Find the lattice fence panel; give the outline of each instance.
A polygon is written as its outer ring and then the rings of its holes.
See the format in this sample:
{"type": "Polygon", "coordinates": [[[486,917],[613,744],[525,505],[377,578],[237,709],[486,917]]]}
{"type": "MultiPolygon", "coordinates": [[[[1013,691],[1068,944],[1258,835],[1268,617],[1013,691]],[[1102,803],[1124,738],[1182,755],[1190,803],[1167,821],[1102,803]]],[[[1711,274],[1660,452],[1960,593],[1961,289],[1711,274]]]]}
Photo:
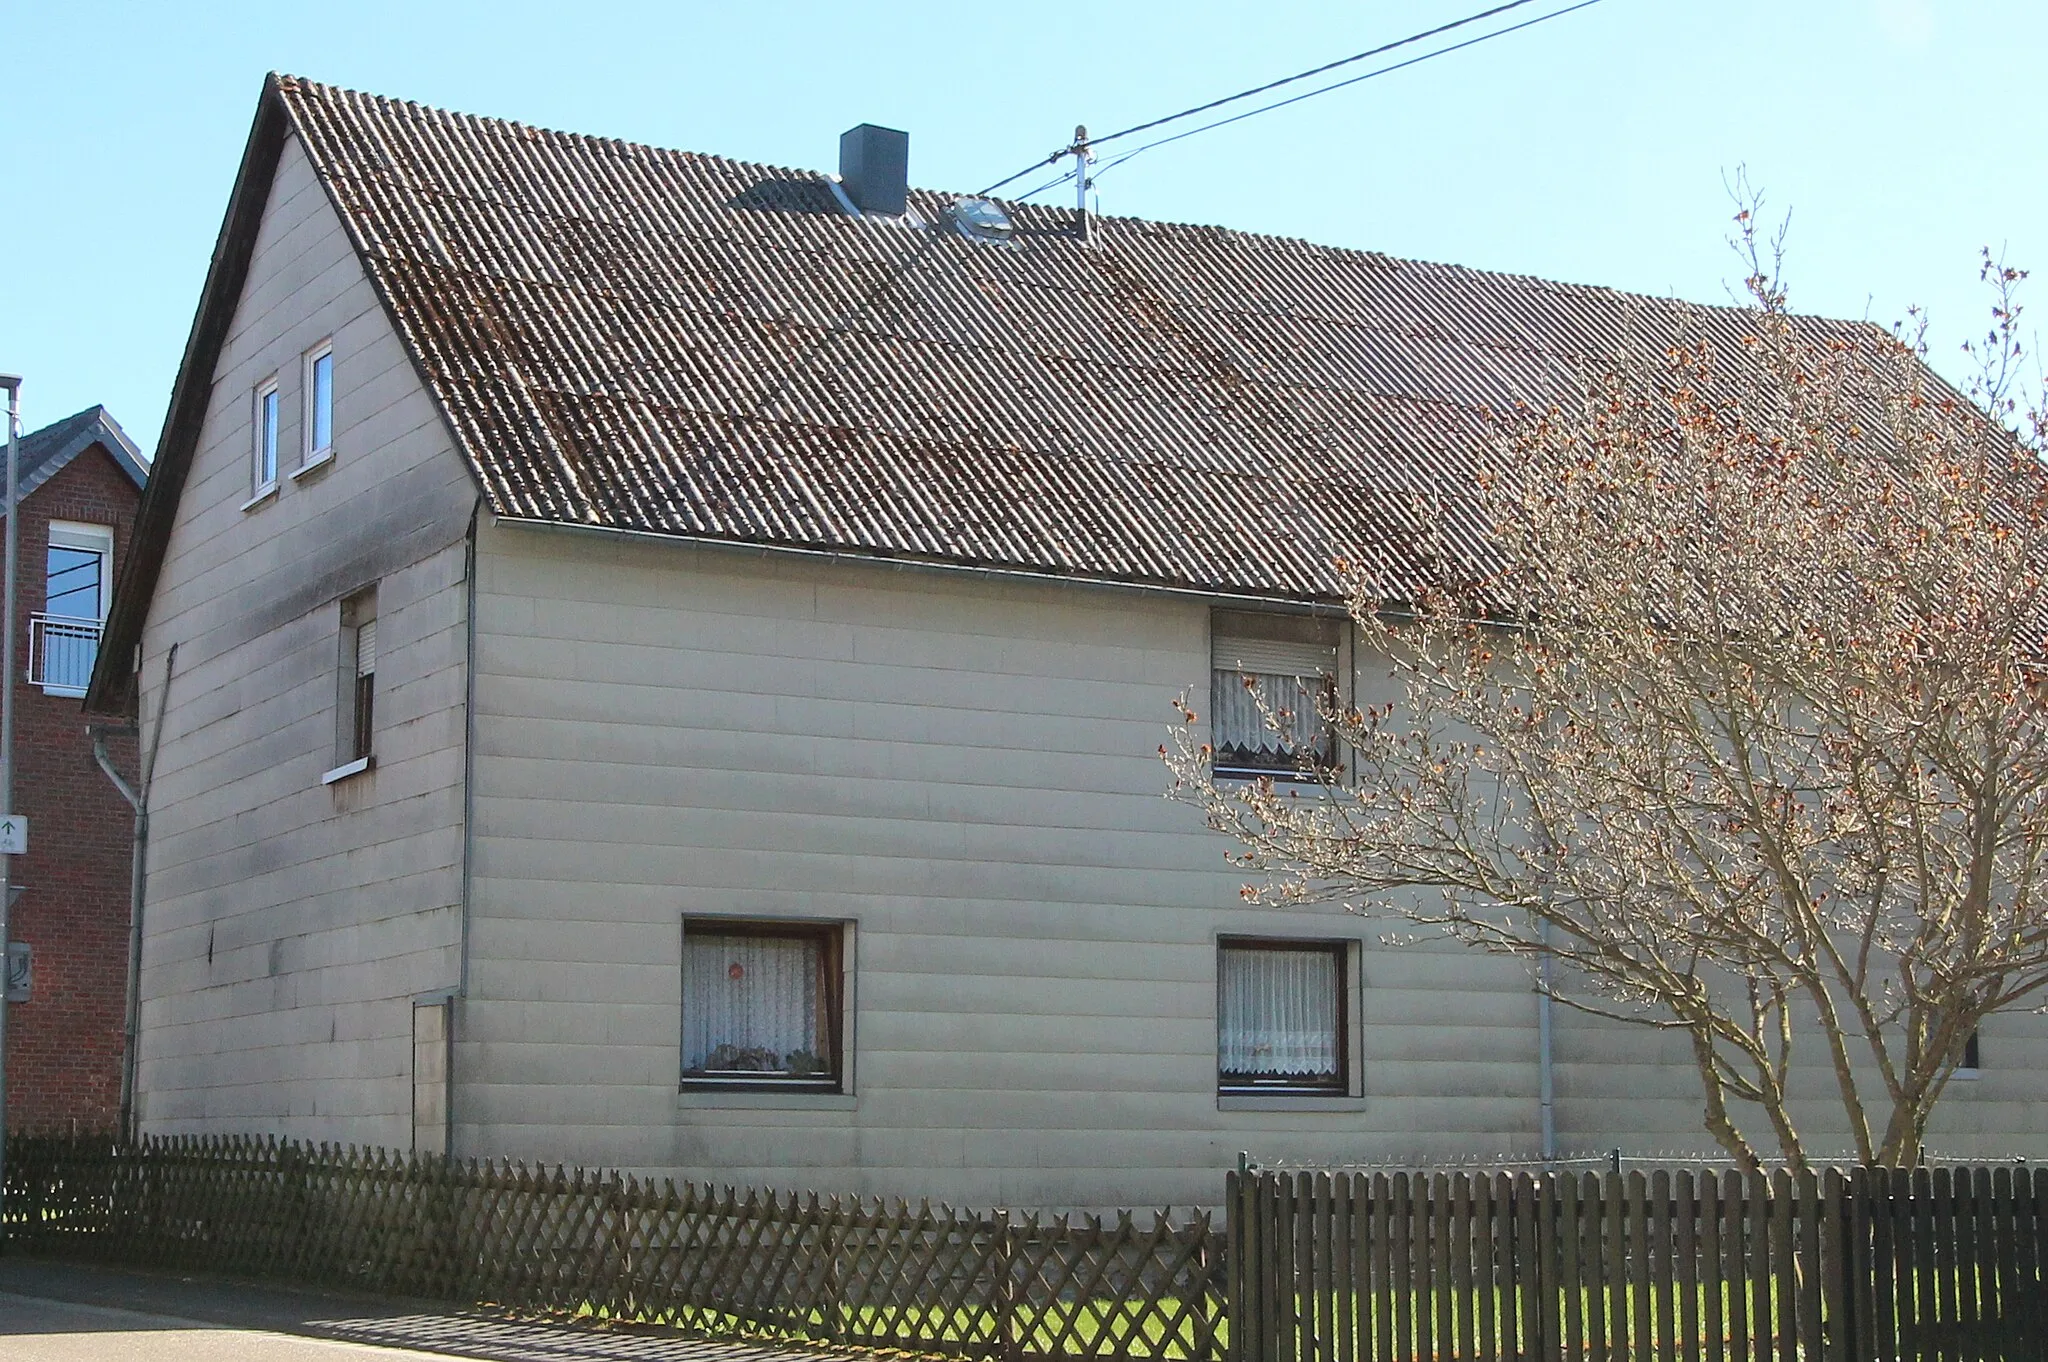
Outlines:
{"type": "Polygon", "coordinates": [[[100,1139],[17,1136],[9,1141],[4,1229],[13,1242],[37,1254],[291,1280],[561,1314],[592,1314],[670,1324],[715,1336],[792,1338],[1001,1362],[1048,1358],[1109,1362],[1221,1362],[1225,1343],[1222,1235],[1205,1214],[1179,1220],[1168,1213],[1062,1218],[658,1181],[507,1161],[465,1163],[370,1150],[232,1137],[159,1139],[128,1147],[100,1139]]]}

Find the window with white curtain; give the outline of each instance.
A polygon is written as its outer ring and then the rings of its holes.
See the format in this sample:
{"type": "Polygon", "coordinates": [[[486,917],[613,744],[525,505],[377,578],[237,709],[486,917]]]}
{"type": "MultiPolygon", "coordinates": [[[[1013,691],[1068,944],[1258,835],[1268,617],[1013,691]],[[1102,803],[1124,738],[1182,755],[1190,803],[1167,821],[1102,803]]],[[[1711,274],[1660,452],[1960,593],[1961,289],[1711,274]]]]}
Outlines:
{"type": "Polygon", "coordinates": [[[1347,946],[1341,942],[1227,939],[1220,944],[1218,978],[1218,1085],[1222,1092],[1298,1091],[1342,1094],[1347,1088],[1345,985],[1347,946]]]}
{"type": "Polygon", "coordinates": [[[1218,611],[1212,625],[1212,692],[1210,709],[1215,773],[1225,776],[1305,777],[1335,762],[1335,742],[1323,709],[1336,700],[1339,653],[1332,623],[1304,617],[1264,616],[1218,611]]]}
{"type": "Polygon", "coordinates": [[[717,920],[693,920],[685,922],[682,983],[684,1084],[701,1086],[788,1085],[836,1090],[840,1087],[839,1004],[840,929],[835,925],[787,924],[743,924],[717,920]]]}

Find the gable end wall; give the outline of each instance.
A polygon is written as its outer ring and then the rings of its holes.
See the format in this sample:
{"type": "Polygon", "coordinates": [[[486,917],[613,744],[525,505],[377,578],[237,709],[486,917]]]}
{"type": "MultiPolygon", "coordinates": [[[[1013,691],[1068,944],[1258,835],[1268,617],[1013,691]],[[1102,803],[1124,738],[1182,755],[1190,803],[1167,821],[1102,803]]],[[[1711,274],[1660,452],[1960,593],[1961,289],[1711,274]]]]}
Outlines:
{"type": "Polygon", "coordinates": [[[144,631],[140,704],[146,730],[156,722],[169,648],[178,646],[151,806],[139,1085],[142,1126],[148,1133],[265,1132],[404,1147],[410,1144],[410,1000],[455,983],[458,968],[465,661],[464,540],[475,489],[296,140],[286,139],[236,314],[215,370],[213,391],[144,631]],[[330,786],[320,779],[335,764],[339,599],[373,582],[379,587],[380,635],[374,771],[330,786]],[[336,345],[334,462],[298,479],[302,355],[327,336],[336,345]],[[256,509],[241,509],[250,494],[253,390],[273,372],[281,382],[280,492],[256,509]]]}

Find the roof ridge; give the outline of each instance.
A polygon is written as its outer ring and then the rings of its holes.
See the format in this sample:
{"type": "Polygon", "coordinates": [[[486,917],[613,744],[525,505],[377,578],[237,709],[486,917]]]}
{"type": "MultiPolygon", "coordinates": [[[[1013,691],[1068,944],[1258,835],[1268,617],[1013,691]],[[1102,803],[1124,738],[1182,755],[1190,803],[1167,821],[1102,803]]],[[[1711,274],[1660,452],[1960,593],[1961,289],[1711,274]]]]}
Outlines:
{"type": "MultiPolygon", "coordinates": [[[[1613,287],[1602,283],[1565,280],[1520,270],[1398,254],[1375,247],[1338,244],[1304,236],[1186,220],[1111,213],[1093,216],[1096,226],[1112,225],[1303,248],[1427,271],[1444,271],[1538,287],[1718,313],[1740,313],[1746,310],[1736,303],[1719,303],[1613,287]]],[[[474,113],[396,96],[385,95],[284,73],[272,73],[284,92],[303,91],[321,97],[353,100],[608,149],[646,152],[789,176],[814,177],[822,183],[837,180],[830,172],[624,138],[579,132],[494,115],[474,113]]],[[[1876,324],[1819,313],[1794,313],[1792,317],[1849,326],[1876,324]]],[[[911,193],[946,199],[976,197],[956,190],[911,186],[911,193]]],[[[995,195],[994,201],[1036,212],[1047,211],[1046,207],[995,195]]]]}

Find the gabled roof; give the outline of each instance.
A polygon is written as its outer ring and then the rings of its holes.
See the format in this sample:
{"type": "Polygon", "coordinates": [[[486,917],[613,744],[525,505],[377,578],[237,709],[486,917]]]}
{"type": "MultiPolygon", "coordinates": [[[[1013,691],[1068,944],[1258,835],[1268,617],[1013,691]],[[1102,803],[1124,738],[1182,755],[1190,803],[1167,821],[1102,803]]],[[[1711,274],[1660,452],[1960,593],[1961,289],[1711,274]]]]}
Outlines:
{"type": "Polygon", "coordinates": [[[103,406],[94,406],[20,437],[18,453],[18,493],[25,499],[82,453],[98,444],[140,489],[148,478],[148,465],[139,450],[103,406]]]}
{"type": "MultiPolygon", "coordinates": [[[[1083,242],[1068,210],[1014,205],[1015,243],[971,242],[946,225],[950,196],[912,191],[912,222],[849,217],[825,175],[538,129],[272,76],[267,82],[179,380],[101,662],[126,673],[284,135],[298,135],[413,360],[498,517],[1313,601],[1340,596],[1339,557],[1373,565],[1390,596],[1413,590],[1436,554],[1479,551],[1471,477],[1487,454],[1488,412],[1562,393],[1585,356],[1665,343],[1680,327],[1737,343],[1742,313],[1214,228],[1098,218],[1083,242]]],[[[126,676],[95,675],[92,704],[109,703],[126,676]]]]}

